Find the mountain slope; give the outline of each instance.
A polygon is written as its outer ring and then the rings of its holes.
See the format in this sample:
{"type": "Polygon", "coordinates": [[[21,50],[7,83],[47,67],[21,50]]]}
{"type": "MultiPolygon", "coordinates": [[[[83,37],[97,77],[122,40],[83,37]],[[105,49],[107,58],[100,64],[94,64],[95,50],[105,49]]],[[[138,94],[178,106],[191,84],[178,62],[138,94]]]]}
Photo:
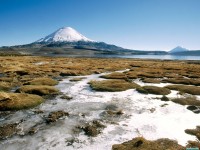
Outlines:
{"type": "Polygon", "coordinates": [[[40,39],[35,42],[29,44],[12,46],[10,47],[4,47],[0,48],[0,52],[1,50],[5,54],[9,49],[9,53],[16,53],[32,55],[47,55],[45,56],[52,55],[50,56],[57,55],[70,55],[89,56],[87,57],[94,56],[107,54],[112,55],[122,55],[143,54],[167,54],[167,52],[161,51],[150,51],[134,50],[126,49],[115,45],[104,43],[106,42],[98,42],[90,39],[86,37],[74,29],[70,27],[63,27],[50,34],[45,37],[40,39]]]}
{"type": "Polygon", "coordinates": [[[94,40],[89,39],[81,34],[77,31],[74,29],[70,27],[65,27],[61,28],[49,35],[45,37],[40,39],[41,40],[36,41],[36,43],[45,42],[51,43],[52,42],[70,42],[85,41],[91,42],[94,40]]]}
{"type": "Polygon", "coordinates": [[[189,50],[180,46],[177,46],[177,47],[169,51],[169,53],[172,53],[170,54],[175,53],[184,52],[189,51],[189,50]]]}

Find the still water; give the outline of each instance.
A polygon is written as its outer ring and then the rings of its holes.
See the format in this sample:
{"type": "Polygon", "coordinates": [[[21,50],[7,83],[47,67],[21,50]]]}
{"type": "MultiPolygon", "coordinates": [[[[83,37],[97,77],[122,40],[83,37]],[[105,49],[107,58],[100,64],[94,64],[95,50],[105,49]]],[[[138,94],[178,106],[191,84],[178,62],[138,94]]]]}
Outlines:
{"type": "Polygon", "coordinates": [[[133,58],[148,59],[154,59],[169,60],[200,60],[200,56],[187,56],[171,55],[97,55],[100,57],[107,57],[105,58],[110,57],[114,58],[112,57],[121,58],[133,58]]]}
{"type": "Polygon", "coordinates": [[[89,57],[96,58],[94,57],[99,58],[130,58],[147,59],[152,59],[169,60],[200,60],[200,56],[191,56],[175,55],[114,55],[102,54],[86,55],[65,55],[61,54],[63,55],[51,55],[49,56],[58,57],[89,57]]]}

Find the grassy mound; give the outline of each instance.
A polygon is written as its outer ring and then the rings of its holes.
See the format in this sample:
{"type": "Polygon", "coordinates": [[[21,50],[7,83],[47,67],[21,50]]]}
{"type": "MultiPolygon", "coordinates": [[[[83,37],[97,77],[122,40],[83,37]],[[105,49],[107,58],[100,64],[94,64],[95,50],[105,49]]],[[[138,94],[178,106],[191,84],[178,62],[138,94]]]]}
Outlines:
{"type": "Polygon", "coordinates": [[[196,129],[187,129],[186,128],[185,133],[196,136],[199,141],[200,139],[200,127],[198,126],[197,125],[196,129]]]}
{"type": "Polygon", "coordinates": [[[188,141],[188,144],[185,146],[188,148],[192,148],[190,147],[197,148],[195,147],[200,148],[200,142],[196,141],[188,141]]]}
{"type": "Polygon", "coordinates": [[[51,95],[58,94],[59,91],[55,87],[42,85],[26,85],[24,86],[23,86],[16,90],[18,91],[15,92],[22,93],[26,93],[40,95],[40,96],[47,95],[51,95]]]}
{"type": "Polygon", "coordinates": [[[127,79],[127,76],[123,73],[117,72],[116,72],[106,75],[99,76],[102,78],[109,79],[127,79]]]}
{"type": "Polygon", "coordinates": [[[142,80],[144,83],[160,83],[161,81],[160,80],[155,78],[156,79],[152,78],[146,78],[142,80]]]}
{"type": "Polygon", "coordinates": [[[0,91],[6,91],[10,90],[11,86],[10,87],[10,83],[6,82],[0,82],[0,91]]]}
{"type": "Polygon", "coordinates": [[[74,82],[77,82],[82,80],[86,78],[82,77],[79,77],[81,78],[73,78],[68,81],[74,82]]]}
{"type": "Polygon", "coordinates": [[[162,82],[168,83],[181,84],[190,85],[194,85],[199,86],[200,84],[200,80],[189,79],[183,78],[172,78],[168,79],[164,79],[162,82]]]}
{"type": "Polygon", "coordinates": [[[159,139],[155,141],[149,141],[141,137],[136,137],[138,138],[135,138],[129,141],[125,142],[121,144],[116,144],[112,146],[112,150],[185,150],[185,148],[177,143],[176,141],[168,139],[159,139]]]}
{"type": "Polygon", "coordinates": [[[144,86],[142,87],[136,89],[136,90],[141,93],[145,94],[149,94],[162,95],[167,95],[171,93],[171,91],[169,89],[160,87],[152,86],[144,86]]]}
{"type": "Polygon", "coordinates": [[[28,94],[14,93],[10,93],[0,92],[0,111],[15,110],[25,109],[34,107],[42,103],[44,100],[43,98],[37,95],[28,94]]]}
{"type": "Polygon", "coordinates": [[[200,87],[193,86],[181,85],[169,85],[165,87],[172,90],[176,90],[181,92],[190,94],[195,95],[200,95],[200,87]]]}
{"type": "Polygon", "coordinates": [[[92,89],[98,91],[107,91],[109,92],[124,91],[129,89],[133,89],[138,87],[140,86],[134,83],[131,83],[124,80],[104,80],[102,81],[90,81],[89,83],[92,89]]]}
{"type": "Polygon", "coordinates": [[[193,97],[188,97],[184,98],[180,98],[172,99],[173,102],[183,105],[189,105],[200,106],[200,101],[199,100],[195,100],[197,99],[193,97]]]}
{"type": "Polygon", "coordinates": [[[33,79],[33,80],[26,83],[24,84],[29,85],[44,85],[53,86],[58,84],[58,82],[57,81],[50,78],[35,78],[37,79],[33,79]]]}

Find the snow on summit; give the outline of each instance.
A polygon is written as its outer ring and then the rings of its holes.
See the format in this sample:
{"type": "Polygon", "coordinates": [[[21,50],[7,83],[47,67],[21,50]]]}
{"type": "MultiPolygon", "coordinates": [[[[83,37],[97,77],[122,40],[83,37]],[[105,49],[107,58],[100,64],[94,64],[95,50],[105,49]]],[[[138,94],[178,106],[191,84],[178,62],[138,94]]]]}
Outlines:
{"type": "Polygon", "coordinates": [[[35,42],[70,42],[85,41],[91,42],[94,40],[89,39],[81,34],[77,31],[74,29],[70,27],[65,27],[61,28],[49,35],[35,42]]]}

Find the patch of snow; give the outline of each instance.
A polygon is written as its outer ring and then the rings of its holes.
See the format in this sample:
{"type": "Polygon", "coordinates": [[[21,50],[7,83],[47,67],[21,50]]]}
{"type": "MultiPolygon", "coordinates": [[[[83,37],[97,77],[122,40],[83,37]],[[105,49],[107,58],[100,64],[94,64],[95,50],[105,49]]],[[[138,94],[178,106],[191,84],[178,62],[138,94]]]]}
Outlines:
{"type": "Polygon", "coordinates": [[[81,41],[92,42],[94,41],[84,36],[74,29],[70,27],[64,27],[62,28],[61,28],[49,35],[35,42],[74,42],[81,41]]]}

